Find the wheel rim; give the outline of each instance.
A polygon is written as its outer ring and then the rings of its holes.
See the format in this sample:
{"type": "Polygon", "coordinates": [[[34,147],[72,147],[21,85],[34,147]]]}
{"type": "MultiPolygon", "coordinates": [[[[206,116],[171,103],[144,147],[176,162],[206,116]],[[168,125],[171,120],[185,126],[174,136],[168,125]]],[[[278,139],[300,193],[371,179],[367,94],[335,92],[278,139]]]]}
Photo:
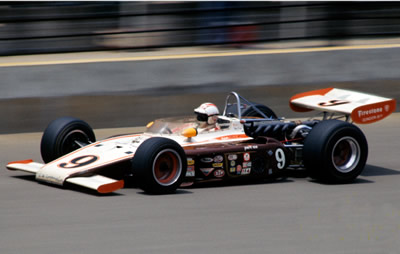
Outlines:
{"type": "Polygon", "coordinates": [[[342,173],[348,173],[352,171],[357,165],[360,159],[360,147],[358,143],[354,138],[350,137],[343,137],[337,141],[333,148],[332,156],[332,160],[333,164],[338,171],[342,173]]]}
{"type": "Polygon", "coordinates": [[[163,186],[169,186],[175,183],[179,178],[181,174],[182,170],[182,162],[180,157],[178,153],[171,149],[165,149],[158,153],[153,163],[153,174],[154,178],[157,182],[159,184],[163,186]]]}
{"type": "Polygon", "coordinates": [[[80,130],[74,130],[65,135],[65,136],[61,143],[61,152],[62,154],[66,154],[78,149],[82,147],[79,145],[79,141],[80,143],[89,144],[90,140],[88,136],[84,131],[80,130]]]}

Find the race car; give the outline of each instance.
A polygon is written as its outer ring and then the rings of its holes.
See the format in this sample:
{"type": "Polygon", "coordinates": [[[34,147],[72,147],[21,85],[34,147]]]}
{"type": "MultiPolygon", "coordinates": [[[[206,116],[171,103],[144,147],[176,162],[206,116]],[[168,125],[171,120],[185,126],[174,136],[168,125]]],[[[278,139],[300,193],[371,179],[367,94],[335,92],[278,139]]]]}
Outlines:
{"type": "Polygon", "coordinates": [[[251,102],[235,92],[231,92],[226,99],[223,114],[215,117],[215,127],[210,129],[200,129],[199,119],[192,117],[158,119],[148,124],[144,133],[117,135],[96,142],[93,130],[85,121],[71,117],[63,117],[52,121],[44,131],[41,142],[41,153],[44,163],[23,160],[8,163],[7,168],[11,170],[19,170],[35,174],[37,181],[63,186],[69,184],[79,185],[104,194],[123,188],[125,179],[133,179],[136,184],[146,192],[154,194],[174,193],[177,188],[200,182],[258,178],[262,179],[276,177],[289,170],[307,169],[309,176],[321,182],[346,183],[354,181],[364,169],[368,154],[368,145],[363,132],[353,123],[364,124],[375,122],[389,116],[396,108],[396,100],[373,95],[335,88],[328,88],[294,95],[290,100],[290,106],[296,113],[314,110],[322,111],[319,116],[304,120],[287,120],[279,117],[267,106],[251,102]]]}

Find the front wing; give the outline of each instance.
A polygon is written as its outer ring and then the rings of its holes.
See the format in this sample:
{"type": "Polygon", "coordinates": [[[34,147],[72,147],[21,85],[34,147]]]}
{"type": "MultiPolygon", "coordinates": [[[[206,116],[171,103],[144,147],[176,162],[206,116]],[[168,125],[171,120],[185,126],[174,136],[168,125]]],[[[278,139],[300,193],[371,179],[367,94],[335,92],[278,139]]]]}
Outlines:
{"type": "MultiPolygon", "coordinates": [[[[117,180],[109,178],[104,176],[98,175],[92,175],[87,177],[82,176],[74,177],[67,178],[62,184],[66,182],[73,184],[91,189],[96,191],[99,193],[108,193],[113,192],[124,187],[124,180],[117,180]]],[[[11,162],[6,165],[9,170],[20,170],[26,172],[36,174],[36,178],[39,182],[41,180],[40,175],[41,169],[46,165],[40,163],[34,162],[31,160],[25,160],[21,161],[11,162]]]]}

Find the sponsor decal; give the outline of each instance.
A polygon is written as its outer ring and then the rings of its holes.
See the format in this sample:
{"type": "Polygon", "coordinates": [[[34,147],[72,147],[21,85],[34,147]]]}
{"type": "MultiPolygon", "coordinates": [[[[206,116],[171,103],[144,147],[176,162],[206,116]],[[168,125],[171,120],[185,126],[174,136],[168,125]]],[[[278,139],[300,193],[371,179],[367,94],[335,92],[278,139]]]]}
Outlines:
{"type": "Polygon", "coordinates": [[[386,117],[392,113],[395,110],[396,106],[396,101],[394,100],[390,100],[388,101],[387,101],[361,106],[353,110],[354,111],[350,114],[354,122],[357,123],[365,124],[375,122],[380,120],[386,117]]]}
{"type": "Polygon", "coordinates": [[[215,169],[213,168],[200,168],[200,171],[206,176],[210,175],[210,173],[215,169]]]}
{"type": "Polygon", "coordinates": [[[223,163],[214,163],[211,165],[215,168],[223,167],[223,163]]]}
{"type": "Polygon", "coordinates": [[[206,158],[201,158],[200,161],[204,163],[210,163],[214,161],[213,158],[205,157],[206,158]]]}
{"type": "Polygon", "coordinates": [[[250,161],[250,153],[244,153],[243,156],[244,161],[250,161]]]}
{"type": "Polygon", "coordinates": [[[238,130],[243,130],[243,125],[239,122],[233,122],[233,129],[238,130]]]}
{"type": "Polygon", "coordinates": [[[273,173],[272,169],[269,169],[268,172],[269,176],[270,175],[273,173]]]}
{"type": "Polygon", "coordinates": [[[216,170],[215,170],[213,174],[214,174],[215,177],[220,178],[224,176],[225,174],[224,170],[220,169],[216,170]]]}
{"type": "Polygon", "coordinates": [[[258,146],[256,145],[249,145],[244,147],[244,151],[253,150],[259,149],[258,148],[258,146]]]}
{"type": "Polygon", "coordinates": [[[237,158],[237,154],[229,154],[228,156],[228,160],[237,160],[238,156],[237,158]]]}
{"type": "Polygon", "coordinates": [[[251,168],[243,168],[241,174],[242,175],[247,175],[251,173],[251,168]]]}
{"type": "Polygon", "coordinates": [[[195,164],[195,161],[191,158],[187,158],[187,165],[190,166],[195,164]]]}
{"type": "Polygon", "coordinates": [[[237,165],[236,170],[236,172],[239,176],[241,174],[242,170],[242,166],[241,165],[237,165]]]}
{"type": "MultiPolygon", "coordinates": [[[[379,113],[382,113],[383,112],[383,108],[381,107],[377,108],[373,108],[364,110],[359,110],[357,111],[358,117],[363,117],[379,113]]],[[[387,109],[386,111],[388,111],[387,109]]]]}
{"type": "Polygon", "coordinates": [[[230,167],[230,168],[229,172],[232,173],[236,173],[236,167],[230,167]]]}
{"type": "Polygon", "coordinates": [[[188,166],[187,168],[186,177],[194,177],[195,175],[195,167],[193,166],[188,166]]]}
{"type": "Polygon", "coordinates": [[[218,155],[214,157],[214,161],[215,163],[219,163],[223,161],[223,156],[219,155],[218,155]]]}
{"type": "Polygon", "coordinates": [[[62,185],[65,179],[64,178],[60,176],[56,176],[50,175],[44,172],[39,171],[36,176],[36,179],[49,183],[55,184],[58,185],[62,185]]]}
{"type": "Polygon", "coordinates": [[[230,166],[232,167],[236,166],[236,161],[230,161],[230,166]]]}
{"type": "MultiPolygon", "coordinates": [[[[390,110],[386,109],[385,108],[385,111],[383,107],[379,107],[377,108],[373,108],[362,110],[357,110],[357,117],[359,120],[360,118],[362,122],[371,122],[376,121],[384,117],[383,112],[387,112],[390,110]]],[[[385,107],[389,107],[387,104],[385,107]]]]}
{"type": "Polygon", "coordinates": [[[272,150],[270,150],[266,153],[270,156],[272,156],[274,154],[272,150]]]}
{"type": "Polygon", "coordinates": [[[252,162],[244,162],[243,164],[243,168],[251,168],[252,164],[252,162]]]}

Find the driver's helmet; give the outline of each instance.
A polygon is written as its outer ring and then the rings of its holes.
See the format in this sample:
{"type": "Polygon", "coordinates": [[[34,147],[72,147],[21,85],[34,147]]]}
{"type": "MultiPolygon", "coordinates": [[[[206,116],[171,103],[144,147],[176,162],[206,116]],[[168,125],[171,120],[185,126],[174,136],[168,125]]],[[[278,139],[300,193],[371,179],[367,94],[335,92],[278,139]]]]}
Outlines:
{"type": "Polygon", "coordinates": [[[216,123],[217,119],[218,119],[219,111],[215,104],[211,103],[204,103],[199,106],[199,107],[194,109],[194,113],[195,112],[197,116],[197,120],[201,122],[207,122],[207,124],[211,125],[216,123]]]}

